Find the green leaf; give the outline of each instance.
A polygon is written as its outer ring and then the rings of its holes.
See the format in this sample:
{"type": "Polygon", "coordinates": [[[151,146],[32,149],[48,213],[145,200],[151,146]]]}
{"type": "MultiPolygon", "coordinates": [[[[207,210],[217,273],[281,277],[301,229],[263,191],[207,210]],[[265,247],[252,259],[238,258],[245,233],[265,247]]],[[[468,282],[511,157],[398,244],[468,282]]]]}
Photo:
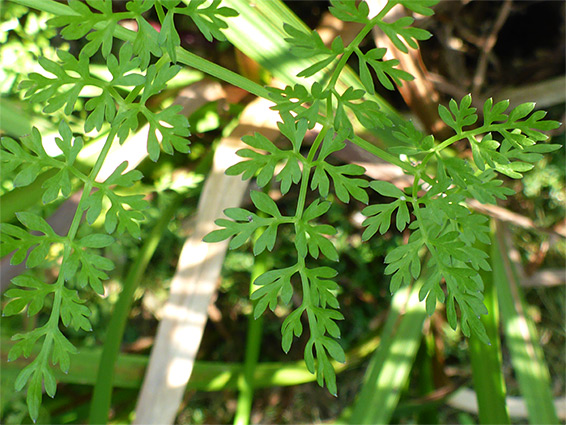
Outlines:
{"type": "Polygon", "coordinates": [[[42,398],[42,392],[43,388],[42,383],[42,376],[45,370],[38,365],[35,369],[29,381],[27,392],[26,400],[30,416],[34,422],[38,418],[39,414],[39,409],[41,404],[42,398]]]}
{"type": "Polygon", "coordinates": [[[208,6],[206,0],[193,0],[184,8],[176,8],[174,12],[192,17],[191,18],[208,41],[212,41],[215,38],[221,41],[227,40],[221,30],[228,28],[228,24],[223,20],[226,18],[238,16],[238,12],[233,9],[226,7],[219,7],[221,0],[214,0],[208,6]],[[206,5],[203,7],[199,6],[206,5]]]}
{"type": "Polygon", "coordinates": [[[326,225],[312,225],[306,222],[300,221],[295,222],[295,246],[300,257],[306,257],[307,251],[313,258],[317,259],[321,251],[329,260],[338,261],[339,258],[338,253],[333,243],[326,237],[323,235],[333,235],[337,232],[332,226],[326,225]]]}
{"type": "Polygon", "coordinates": [[[364,24],[369,22],[368,16],[369,10],[367,3],[363,1],[356,7],[356,0],[331,0],[331,6],[329,9],[330,13],[340,20],[350,22],[358,22],[364,24]]]}
{"type": "Polygon", "coordinates": [[[374,180],[368,185],[373,189],[380,194],[384,196],[398,198],[405,197],[404,192],[399,189],[391,183],[386,181],[380,181],[374,180]]]}
{"type": "Polygon", "coordinates": [[[276,270],[272,270],[265,273],[260,276],[254,281],[254,285],[261,286],[251,294],[250,298],[258,301],[254,309],[254,319],[260,317],[268,306],[273,312],[277,304],[277,300],[281,293],[282,302],[286,304],[290,301],[293,292],[290,280],[293,275],[297,272],[297,267],[293,266],[287,268],[276,270]]]}
{"type": "Polygon", "coordinates": [[[341,95],[335,94],[337,98],[338,104],[335,117],[334,124],[336,131],[346,131],[347,134],[353,131],[352,126],[344,108],[350,109],[354,114],[358,120],[364,127],[369,129],[376,128],[383,128],[391,126],[392,123],[376,102],[369,100],[365,100],[361,102],[353,102],[362,100],[364,94],[364,90],[355,90],[350,87],[341,95]]]}
{"type": "Polygon", "coordinates": [[[242,141],[254,149],[266,151],[267,153],[263,154],[254,150],[248,149],[242,149],[237,151],[237,155],[243,158],[250,158],[249,160],[240,162],[230,167],[226,171],[226,175],[235,175],[242,174],[242,179],[248,179],[257,174],[257,183],[259,187],[264,187],[270,182],[274,175],[276,166],[282,162],[286,162],[285,166],[277,178],[277,180],[282,182],[281,189],[283,194],[287,193],[292,183],[298,183],[302,175],[298,162],[303,159],[298,152],[303,138],[306,131],[306,122],[302,120],[295,126],[290,115],[282,112],[284,123],[279,123],[282,133],[290,139],[296,151],[284,151],[278,148],[263,135],[256,133],[252,136],[243,136],[242,141]]]}
{"type": "Polygon", "coordinates": [[[183,109],[181,105],[172,105],[161,111],[154,113],[145,107],[141,109],[143,114],[147,119],[150,125],[147,143],[147,151],[151,160],[156,162],[160,154],[160,146],[159,141],[161,138],[161,146],[166,153],[172,155],[175,150],[182,153],[188,153],[190,150],[189,146],[190,142],[187,138],[190,134],[188,118],[180,114],[183,109]]]}
{"type": "MultiPolygon", "coordinates": [[[[84,305],[85,301],[79,298],[78,293],[63,287],[62,295],[61,312],[61,319],[64,326],[68,327],[72,327],[76,330],[92,331],[92,327],[88,318],[91,314],[90,309],[84,305]]],[[[65,357],[64,351],[71,352],[65,342],[61,341],[60,352],[52,355],[60,362],[62,370],[68,369],[68,356],[65,357]]]]}
{"type": "Polygon", "coordinates": [[[55,232],[47,222],[41,217],[33,213],[29,212],[20,212],[15,215],[21,223],[29,229],[33,231],[38,231],[43,233],[48,236],[56,236],[55,232]]]}
{"type": "Polygon", "coordinates": [[[7,290],[4,295],[11,300],[4,306],[3,313],[4,316],[11,316],[20,313],[25,307],[29,305],[27,315],[32,316],[38,313],[42,308],[47,295],[54,291],[53,285],[49,285],[29,275],[19,275],[12,279],[12,283],[19,288],[12,288],[7,290]],[[28,288],[26,289],[18,289],[20,288],[28,288]]]}
{"type": "Polygon", "coordinates": [[[472,100],[471,95],[469,94],[462,98],[459,106],[453,98],[449,103],[449,109],[442,105],[439,105],[438,109],[439,115],[444,122],[449,126],[454,129],[457,134],[461,134],[463,126],[469,126],[473,124],[477,121],[477,115],[475,114],[476,108],[470,107],[472,100]]]}
{"type": "Polygon", "coordinates": [[[272,88],[268,87],[271,99],[276,104],[270,109],[279,110],[283,118],[284,113],[293,112],[296,114],[295,120],[298,121],[302,119],[306,119],[308,123],[308,128],[312,130],[318,121],[318,115],[322,101],[330,96],[329,89],[323,90],[321,84],[317,81],[312,84],[310,92],[303,86],[299,84],[292,86],[286,86],[285,89],[272,88]],[[303,105],[309,104],[308,109],[303,105]]]}
{"type": "MultiPolygon", "coordinates": [[[[8,361],[13,361],[17,359],[21,356],[28,358],[30,356],[34,346],[38,339],[44,336],[49,331],[44,325],[43,327],[36,328],[31,331],[24,333],[20,333],[13,335],[11,339],[18,342],[12,346],[8,354],[8,361]]],[[[16,384],[20,383],[21,387],[16,386],[16,390],[19,391],[25,384],[27,380],[26,375],[22,370],[16,384]]]]}
{"type": "Polygon", "coordinates": [[[405,53],[408,53],[408,46],[414,49],[418,49],[417,40],[427,40],[432,36],[429,32],[421,28],[415,28],[410,26],[414,23],[414,19],[410,17],[403,17],[396,21],[391,23],[389,23],[382,21],[377,21],[377,24],[399,50],[405,53]]]}
{"type": "Polygon", "coordinates": [[[231,208],[224,211],[225,215],[237,221],[222,219],[215,220],[215,224],[224,229],[215,230],[208,234],[202,239],[206,242],[218,242],[233,237],[229,244],[230,249],[235,249],[243,245],[252,235],[257,229],[269,226],[277,222],[275,218],[269,218],[261,217],[249,211],[239,208],[231,208]]]}
{"type": "Polygon", "coordinates": [[[327,48],[321,38],[317,31],[313,31],[307,32],[303,29],[298,29],[286,23],[283,24],[283,30],[290,36],[284,40],[290,45],[290,52],[295,56],[303,58],[311,58],[318,55],[335,58],[331,49],[327,48]]]}
{"type": "Polygon", "coordinates": [[[101,294],[104,292],[102,284],[102,280],[107,280],[108,276],[105,272],[113,269],[114,265],[111,260],[93,253],[88,249],[83,249],[79,244],[75,244],[74,249],[71,254],[66,260],[67,264],[64,263],[61,271],[66,279],[75,278],[80,288],[84,287],[88,284],[96,293],[101,294]],[[80,265],[80,269],[78,273],[76,272],[80,265]]]}
{"type": "Polygon", "coordinates": [[[262,192],[258,191],[251,191],[250,194],[253,203],[258,210],[262,211],[271,216],[275,218],[280,218],[282,217],[276,204],[268,195],[262,192]]]}
{"type": "Polygon", "coordinates": [[[483,112],[484,116],[484,125],[488,126],[495,122],[505,122],[508,120],[508,116],[504,113],[509,105],[509,100],[504,100],[493,104],[493,99],[489,97],[484,104],[483,112]]]}
{"type": "Polygon", "coordinates": [[[64,373],[68,373],[70,366],[70,358],[69,354],[76,354],[78,351],[60,331],[54,333],[53,343],[52,360],[52,364],[55,365],[59,363],[60,368],[64,373]]]}
{"type": "Polygon", "coordinates": [[[321,196],[326,197],[329,191],[329,176],[333,180],[334,190],[339,200],[345,203],[349,203],[351,196],[363,203],[367,203],[369,199],[367,192],[363,189],[369,185],[366,180],[349,177],[351,176],[362,175],[366,172],[363,167],[354,164],[350,164],[339,166],[335,166],[325,162],[319,162],[316,168],[311,181],[311,189],[314,190],[318,189],[321,196]]]}
{"type": "MultiPolygon", "coordinates": [[[[394,87],[391,81],[392,81],[399,86],[402,86],[402,80],[411,81],[415,78],[409,73],[400,69],[396,68],[400,63],[397,59],[389,60],[382,60],[386,50],[385,48],[373,48],[364,55],[359,49],[356,52],[360,60],[360,77],[365,76],[368,85],[370,82],[370,77],[366,62],[373,68],[381,84],[386,88],[390,90],[394,90],[394,87]],[[365,68],[363,72],[361,68],[365,68]]],[[[371,90],[367,90],[373,95],[373,82],[371,82],[371,90]]],[[[363,85],[367,88],[366,83],[363,85]]],[[[362,77],[362,82],[364,81],[362,77]]]]}
{"type": "Polygon", "coordinates": [[[103,248],[108,246],[114,243],[114,238],[108,235],[100,234],[92,234],[81,238],[78,242],[78,244],[86,248],[103,248]]]}
{"type": "Polygon", "coordinates": [[[125,173],[122,172],[128,167],[128,162],[124,161],[119,165],[109,177],[105,180],[104,185],[108,187],[113,185],[117,185],[123,187],[130,187],[143,178],[143,174],[137,170],[131,170],[125,173]]]}
{"type": "MultiPolygon", "coordinates": [[[[140,58],[140,68],[143,70],[147,69],[151,59],[151,56],[160,57],[162,54],[162,50],[160,46],[158,37],[159,33],[140,15],[136,17],[136,19],[138,25],[138,29],[136,37],[133,43],[133,52],[140,58]]],[[[127,2],[126,9],[135,2],[127,2]]]]}
{"type": "Polygon", "coordinates": [[[385,274],[392,275],[390,286],[390,291],[393,293],[403,285],[411,284],[412,278],[417,279],[420,273],[420,264],[419,251],[424,243],[420,230],[416,230],[411,234],[408,244],[397,247],[386,256],[385,261],[388,265],[385,270],[385,274]]]}
{"type": "Polygon", "coordinates": [[[285,319],[281,327],[282,339],[282,347],[284,352],[288,354],[293,340],[293,336],[300,337],[303,331],[303,327],[301,321],[301,316],[304,309],[300,308],[290,313],[285,319]]]}
{"type": "Polygon", "coordinates": [[[335,310],[325,309],[329,306],[335,309],[339,309],[339,303],[336,294],[339,288],[338,284],[331,279],[337,276],[337,271],[329,267],[318,267],[304,270],[306,275],[309,280],[311,300],[312,304],[317,307],[319,306],[323,308],[317,311],[317,315],[326,315],[323,321],[323,333],[331,327],[333,328],[330,334],[334,337],[339,337],[340,333],[337,327],[330,322],[333,320],[343,320],[343,316],[335,310]]]}
{"type": "Polygon", "coordinates": [[[426,16],[432,16],[434,13],[432,6],[434,6],[441,0],[395,0],[404,6],[408,9],[418,14],[426,16]]]}
{"type": "Polygon", "coordinates": [[[142,211],[148,207],[148,202],[144,199],[144,195],[134,195],[122,196],[108,189],[105,194],[112,204],[105,217],[104,226],[107,233],[112,233],[116,230],[119,235],[126,231],[135,238],[140,238],[140,223],[146,218],[142,211]]]}

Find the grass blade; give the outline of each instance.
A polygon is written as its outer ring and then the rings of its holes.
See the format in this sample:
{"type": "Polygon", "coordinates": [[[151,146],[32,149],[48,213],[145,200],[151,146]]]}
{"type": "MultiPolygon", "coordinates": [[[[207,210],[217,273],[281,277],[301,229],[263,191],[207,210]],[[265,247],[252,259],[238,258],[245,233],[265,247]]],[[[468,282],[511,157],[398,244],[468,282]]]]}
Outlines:
{"type": "MultiPolygon", "coordinates": [[[[499,335],[499,314],[496,289],[493,283],[494,276],[490,273],[482,272],[481,274],[484,284],[484,303],[490,313],[481,317],[491,344],[489,346],[480,341],[474,334],[469,338],[469,345],[474,387],[477,396],[480,424],[510,424],[506,403],[506,389],[502,369],[502,360],[501,345],[499,335]]],[[[488,250],[487,245],[483,249],[488,250]]]]}
{"type": "MultiPolygon", "coordinates": [[[[283,31],[283,23],[289,24],[296,28],[308,30],[305,24],[282,2],[278,0],[262,1],[252,4],[247,0],[224,0],[224,5],[239,11],[239,16],[231,19],[232,25],[223,32],[229,41],[247,56],[269,71],[273,76],[287,84],[295,84],[299,83],[309,87],[315,80],[314,76],[309,78],[303,78],[297,77],[297,73],[315,63],[314,58],[295,58],[289,54],[289,45],[285,40],[289,35],[283,31]]],[[[363,85],[355,72],[351,68],[346,67],[339,78],[338,85],[339,91],[351,86],[357,89],[363,89],[363,85]]],[[[403,122],[403,118],[391,105],[378,95],[371,95],[367,93],[367,98],[375,101],[396,126],[403,122]]],[[[392,136],[391,129],[375,129],[375,134],[379,136],[382,142],[388,145],[396,145],[400,143],[392,136]]]]}
{"type": "MultiPolygon", "coordinates": [[[[254,320],[252,308],[248,316],[248,325],[243,374],[240,377],[238,384],[239,393],[234,421],[234,425],[248,425],[250,422],[250,417],[253,400],[254,384],[254,371],[258,365],[258,361],[261,345],[263,326],[263,317],[254,320]]],[[[268,262],[270,256],[264,253],[255,258],[250,284],[250,295],[257,287],[252,284],[255,279],[270,269],[268,262]]]]}
{"type": "MultiPolygon", "coordinates": [[[[239,363],[197,361],[188,384],[186,388],[205,391],[217,391],[238,388],[238,381],[243,372],[243,365],[239,363]]],[[[278,386],[291,386],[315,381],[316,377],[308,371],[303,360],[295,362],[259,362],[254,370],[254,389],[278,386]]],[[[54,375],[58,382],[86,385],[94,385],[97,377],[97,372],[101,354],[101,349],[85,349],[73,356],[70,368],[67,374],[58,369],[53,370],[54,375]]],[[[114,387],[125,388],[140,388],[142,384],[149,359],[148,355],[128,354],[119,354],[114,367],[114,387]]],[[[337,374],[357,366],[379,346],[379,337],[374,337],[353,348],[346,353],[346,364],[332,362],[337,374]]],[[[3,337],[0,341],[0,352],[2,360],[2,372],[7,374],[16,373],[29,364],[38,353],[38,348],[32,351],[30,358],[21,357],[11,362],[6,362],[8,352],[15,342],[3,337]]]]}
{"type": "Polygon", "coordinates": [[[409,376],[422,336],[422,328],[426,315],[424,303],[419,302],[418,293],[420,285],[414,284],[412,288],[406,288],[397,292],[394,297],[392,304],[392,311],[389,316],[382,334],[382,342],[371,359],[362,388],[354,405],[351,417],[346,419],[346,423],[357,424],[378,424],[389,423],[400,397],[402,389],[409,376]]]}
{"type": "Polygon", "coordinates": [[[493,274],[502,316],[503,327],[512,362],[519,384],[521,392],[526,402],[530,424],[555,424],[559,422],[553,401],[553,397],[550,387],[551,382],[549,373],[534,325],[525,312],[525,303],[519,287],[516,273],[510,260],[507,255],[508,250],[505,241],[503,224],[497,223],[496,242],[492,247],[493,274]]]}

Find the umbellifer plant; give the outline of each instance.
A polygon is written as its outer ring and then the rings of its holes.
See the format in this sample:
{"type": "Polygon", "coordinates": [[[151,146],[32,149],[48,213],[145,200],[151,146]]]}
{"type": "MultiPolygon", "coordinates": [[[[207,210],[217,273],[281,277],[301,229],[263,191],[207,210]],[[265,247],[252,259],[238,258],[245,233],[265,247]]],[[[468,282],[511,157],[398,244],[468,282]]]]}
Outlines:
{"type": "Polygon", "coordinates": [[[337,229],[321,223],[334,198],[347,204],[352,198],[367,204],[370,190],[392,199],[390,203],[366,206],[363,240],[388,232],[394,215],[397,230],[411,229],[409,241],[390,252],[385,259],[392,293],[422,276],[422,258],[428,271],[419,292],[429,315],[435,311],[437,302],[445,303],[448,323],[468,336],[473,333],[490,344],[479,316],[488,313],[483,303],[481,271],[490,269],[485,252],[474,247],[476,240],[489,244],[487,219],[466,206],[466,198],[492,204],[515,193],[496,177],[500,173],[519,180],[544,153],[555,151],[560,146],[541,143],[549,138],[542,132],[559,127],[556,121],[544,120],[545,111],[534,111],[534,103],[525,103],[509,111],[509,101],[486,100],[480,119],[469,95],[439,107],[439,115],[455,134],[444,141],[420,132],[410,120],[392,130],[400,146],[384,151],[360,137],[355,129],[360,126],[369,129],[394,127],[390,119],[367,94],[375,94],[375,81],[390,90],[413,77],[392,60],[384,60],[385,49],[378,47],[363,53],[359,46],[374,26],[378,26],[402,52],[418,48],[417,42],[431,37],[426,30],[412,27],[413,18],[405,17],[390,23],[383,19],[397,3],[420,15],[431,15],[436,0],[392,0],[372,19],[366,2],[333,0],[329,11],[340,20],[361,23],[363,28],[348,46],[338,36],[328,48],[317,33],[285,24],[291,54],[317,59],[297,76],[318,78],[314,84],[299,84],[281,89],[265,88],[182,49],[174,23],[175,14],[191,18],[207,39],[224,39],[222,31],[239,11],[206,0],[129,0],[124,12],[114,13],[111,0],[68,0],[68,7],[51,0],[11,0],[55,14],[50,24],[61,28],[61,35],[68,40],[86,39],[78,57],[59,50],[59,61],[38,58],[46,75],[33,72],[21,87],[29,101],[45,104],[45,114],[62,109],[71,116],[81,89],[87,86],[98,87],[100,94],[86,101],[85,133],[96,130],[107,137],[92,171],[84,173],[74,163],[85,142],[62,120],[56,142],[62,154],[53,158],[46,153],[38,129],[19,141],[3,137],[1,157],[3,176],[12,178],[15,188],[32,184],[43,171],[55,170],[44,185],[43,204],[71,196],[73,179],[81,182],[83,193],[67,235],[58,235],[42,217],[26,211],[16,214],[21,226],[2,223],[2,256],[12,253],[12,264],[24,262],[29,269],[41,267],[54,243],[63,246],[58,278],[51,283],[26,274],[16,277],[6,295],[11,300],[4,306],[4,315],[18,314],[27,307],[28,316],[37,314],[51,297],[49,320],[33,330],[12,336],[17,342],[9,352],[9,360],[30,355],[36,344],[42,346],[36,358],[20,372],[15,384],[18,391],[27,386],[27,401],[31,417],[37,419],[43,388],[52,398],[57,390],[51,364],[68,370],[75,348],[60,329],[60,325],[90,331],[89,308],[72,287],[89,287],[100,295],[113,263],[98,252],[115,242],[112,234],[125,232],[138,238],[146,202],[141,195],[123,195],[117,188],[130,187],[143,177],[139,170],[125,172],[126,162],[102,183],[95,180],[112,144],[123,142],[142,119],[150,124],[146,149],[151,160],[158,161],[161,149],[168,153],[189,151],[189,124],[176,105],[157,112],[148,106],[148,100],[163,90],[185,64],[271,100],[282,118],[278,128],[288,140],[287,149],[276,146],[260,133],[242,138],[249,147],[238,152],[243,161],[231,167],[227,173],[256,179],[259,188],[278,181],[282,196],[288,193],[292,185],[300,185],[296,208],[293,215],[282,215],[275,201],[262,191],[250,192],[256,211],[234,208],[224,211],[227,217],[216,220],[219,228],[205,237],[207,243],[231,238],[230,248],[238,248],[259,233],[253,242],[254,256],[274,248],[280,226],[291,226],[297,261],[285,268],[267,271],[255,281],[255,318],[280,303],[289,303],[294,292],[301,293],[302,303],[287,316],[282,326],[282,347],[287,353],[295,337],[303,335],[301,317],[306,316],[309,328],[304,355],[307,367],[332,394],[337,394],[335,373],[330,360],[344,361],[344,351],[337,341],[341,334],[336,322],[343,319],[336,296],[335,269],[315,262],[322,255],[330,260],[340,261],[332,239],[337,229]],[[365,169],[355,164],[335,165],[327,160],[349,142],[399,167],[414,179],[411,185],[401,189],[388,182],[363,178],[365,169]],[[340,88],[337,84],[350,56],[357,56],[362,89],[340,88]],[[105,80],[90,73],[90,59],[100,50],[112,77],[105,80]],[[474,157],[470,160],[444,154],[458,141],[469,142],[474,157]],[[78,227],[92,224],[104,212],[104,232],[77,237],[78,227]],[[303,145],[305,133],[320,123],[318,135],[308,150],[303,145]],[[153,8],[162,26],[158,33],[144,17],[153,8]],[[119,20],[136,20],[137,33],[120,27],[119,20]],[[314,200],[307,204],[307,192],[315,194],[314,200]],[[86,224],[80,222],[86,212],[86,224]]]}

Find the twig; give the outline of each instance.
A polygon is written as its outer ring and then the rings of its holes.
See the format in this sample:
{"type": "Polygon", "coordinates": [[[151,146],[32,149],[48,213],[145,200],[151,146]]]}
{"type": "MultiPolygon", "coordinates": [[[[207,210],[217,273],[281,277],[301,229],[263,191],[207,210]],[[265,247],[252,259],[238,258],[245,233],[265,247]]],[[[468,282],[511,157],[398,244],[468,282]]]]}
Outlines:
{"type": "Polygon", "coordinates": [[[481,48],[482,48],[473,80],[472,92],[478,94],[485,80],[485,74],[487,69],[488,59],[491,52],[496,43],[498,34],[505,22],[511,10],[512,4],[512,0],[505,0],[499,11],[498,15],[490,33],[482,44],[481,48]]]}

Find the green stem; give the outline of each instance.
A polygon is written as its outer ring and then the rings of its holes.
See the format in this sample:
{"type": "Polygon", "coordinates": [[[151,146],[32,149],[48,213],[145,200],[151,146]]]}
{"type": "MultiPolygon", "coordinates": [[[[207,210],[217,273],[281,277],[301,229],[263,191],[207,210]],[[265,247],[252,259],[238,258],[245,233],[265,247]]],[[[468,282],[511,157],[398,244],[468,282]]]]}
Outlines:
{"type": "MultiPolygon", "coordinates": [[[[480,274],[484,283],[484,303],[488,310],[488,314],[480,317],[492,345],[487,345],[479,339],[476,335],[472,334],[469,340],[469,348],[474,388],[477,396],[480,424],[509,424],[510,420],[506,404],[506,390],[502,367],[502,355],[499,334],[499,309],[493,273],[489,273],[482,270],[480,274]]],[[[479,247],[485,252],[489,254],[492,247],[485,245],[479,247]]]]}
{"type": "Polygon", "coordinates": [[[297,203],[297,207],[295,215],[295,221],[299,220],[302,216],[304,209],[306,200],[306,196],[308,188],[309,178],[313,160],[316,153],[325,136],[329,129],[326,125],[318,134],[309,151],[308,155],[306,159],[306,163],[303,161],[303,168],[301,180],[301,184],[297,203]]]}
{"type": "MultiPolygon", "coordinates": [[[[226,82],[239,87],[259,97],[270,99],[269,91],[264,87],[240,75],[228,70],[223,67],[198,56],[178,46],[177,51],[177,62],[187,65],[226,82]]],[[[65,5],[58,3],[53,0],[43,0],[39,2],[35,0],[9,0],[17,3],[32,8],[40,10],[57,15],[76,15],[76,12],[65,5]]],[[[368,152],[377,156],[391,163],[399,166],[410,174],[415,174],[413,167],[401,161],[396,157],[378,148],[374,145],[356,135],[352,142],[368,152]]],[[[115,30],[114,35],[121,40],[132,42],[134,41],[137,33],[119,26],[115,30]]],[[[384,16],[394,4],[389,4],[370,22],[376,22],[384,16]]],[[[432,184],[434,181],[426,176],[422,176],[425,181],[432,184]]],[[[339,72],[336,71],[341,65],[340,61],[335,70],[336,76],[335,79],[339,78],[339,72]]],[[[357,35],[360,36],[366,31],[366,27],[373,24],[370,23],[357,35]]],[[[321,118],[323,124],[329,118],[321,118]]],[[[449,143],[452,143],[460,139],[455,139],[449,143]]],[[[343,56],[344,62],[348,59],[343,56]]]]}
{"type": "MultiPolygon", "coordinates": [[[[90,173],[85,185],[66,238],[66,244],[64,250],[62,262],[65,263],[68,259],[72,248],[73,242],[79,227],[83,212],[82,206],[92,190],[95,178],[101,168],[115,137],[116,131],[112,130],[109,135],[93,168],[90,173]]],[[[53,326],[57,326],[59,320],[62,292],[64,285],[64,279],[60,273],[55,284],[55,293],[54,300],[49,322],[53,326]]]]}
{"type": "Polygon", "coordinates": [[[161,3],[160,2],[156,2],[155,5],[155,9],[157,13],[159,21],[163,26],[164,18],[165,20],[165,15],[163,7],[161,3]]]}
{"type": "Polygon", "coordinates": [[[133,299],[134,293],[158,245],[163,233],[185,195],[177,195],[174,199],[162,213],[140,251],[134,263],[131,267],[124,281],[122,290],[109,323],[105,342],[98,366],[98,373],[90,406],[89,423],[94,424],[103,424],[107,423],[111,403],[115,371],[115,365],[119,354],[125,328],[133,299]]]}
{"type": "MultiPolygon", "coordinates": [[[[238,381],[239,394],[234,422],[235,425],[248,425],[250,422],[250,417],[253,400],[254,386],[254,374],[258,364],[263,328],[263,317],[254,320],[253,309],[248,318],[248,327],[243,372],[238,381]]],[[[250,296],[257,287],[253,284],[255,279],[270,269],[268,262],[270,257],[265,252],[255,258],[254,265],[250,282],[250,296]]],[[[258,233],[255,237],[260,237],[258,233]]],[[[253,302],[254,307],[257,302],[253,302]]]]}
{"type": "Polygon", "coordinates": [[[344,52],[335,68],[326,88],[330,90],[334,88],[343,69],[346,65],[347,61],[351,55],[371,30],[385,15],[396,3],[388,2],[378,15],[371,19],[357,35],[344,51],[344,52]]]}
{"type": "MultiPolygon", "coordinates": [[[[400,160],[399,158],[394,155],[389,153],[369,142],[356,135],[351,138],[351,142],[370,153],[390,163],[398,166],[406,172],[412,175],[416,175],[418,172],[417,168],[400,160]]],[[[423,176],[423,180],[432,183],[433,181],[427,176],[423,176]]]]}

